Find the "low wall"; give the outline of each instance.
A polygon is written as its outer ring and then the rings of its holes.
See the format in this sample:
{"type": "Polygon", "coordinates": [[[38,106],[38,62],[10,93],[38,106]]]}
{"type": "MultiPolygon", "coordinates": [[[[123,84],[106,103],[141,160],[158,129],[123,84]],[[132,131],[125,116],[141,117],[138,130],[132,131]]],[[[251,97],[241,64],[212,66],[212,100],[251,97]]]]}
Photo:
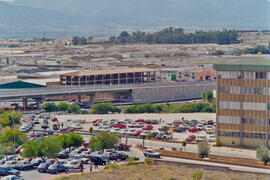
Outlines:
{"type": "Polygon", "coordinates": [[[194,85],[187,85],[179,86],[179,85],[171,87],[155,87],[141,88],[137,88],[132,90],[132,98],[133,102],[143,103],[148,102],[154,103],[155,102],[164,102],[180,100],[186,100],[202,98],[202,92],[208,90],[213,90],[217,87],[216,86],[215,84],[200,84],[194,85]]]}
{"type": "Polygon", "coordinates": [[[188,163],[180,162],[176,162],[163,160],[155,159],[155,164],[171,165],[184,166],[188,167],[189,168],[199,168],[209,170],[225,171],[230,171],[230,169],[225,167],[212,166],[208,165],[196,164],[188,163]]]}

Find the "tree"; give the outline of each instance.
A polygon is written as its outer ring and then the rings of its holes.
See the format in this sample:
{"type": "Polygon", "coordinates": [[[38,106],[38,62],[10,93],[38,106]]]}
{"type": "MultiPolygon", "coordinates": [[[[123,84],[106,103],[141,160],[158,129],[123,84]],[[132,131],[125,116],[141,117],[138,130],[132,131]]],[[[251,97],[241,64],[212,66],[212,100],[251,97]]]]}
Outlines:
{"type": "Polygon", "coordinates": [[[232,140],[232,145],[235,145],[235,140],[232,140]]]}
{"type": "Polygon", "coordinates": [[[58,107],[53,103],[45,103],[42,105],[42,109],[43,109],[47,112],[53,112],[58,111],[58,107]]]}
{"type": "Polygon", "coordinates": [[[0,153],[1,155],[5,155],[6,157],[7,160],[7,155],[11,155],[14,154],[15,150],[14,146],[12,142],[8,143],[1,143],[0,146],[0,153]]]}
{"type": "Polygon", "coordinates": [[[182,141],[182,145],[185,150],[186,145],[187,145],[186,141],[182,141]]]}
{"type": "Polygon", "coordinates": [[[108,114],[110,112],[114,113],[116,112],[120,113],[118,112],[122,112],[120,111],[122,110],[116,107],[111,103],[96,103],[98,104],[94,104],[91,108],[91,113],[94,114],[108,114]]]}
{"type": "Polygon", "coordinates": [[[216,139],[216,145],[217,147],[221,147],[222,146],[222,142],[221,144],[220,140],[218,136],[216,139]]]}
{"type": "Polygon", "coordinates": [[[267,163],[269,160],[269,152],[267,148],[263,145],[259,146],[256,150],[256,157],[260,159],[264,164],[265,165],[267,165],[267,163]]]}
{"type": "Polygon", "coordinates": [[[24,114],[21,114],[15,111],[11,111],[9,112],[4,112],[1,114],[0,115],[0,122],[2,126],[3,127],[10,126],[10,127],[17,124],[21,124],[21,122],[20,121],[23,115],[24,114]],[[14,120],[14,125],[13,123],[14,120]]]}
{"type": "Polygon", "coordinates": [[[16,129],[14,133],[14,130],[8,130],[4,132],[3,135],[0,135],[0,144],[7,144],[12,143],[14,146],[14,137],[15,135],[15,139],[16,147],[17,147],[23,144],[28,139],[25,133],[21,132],[17,130],[16,129]]]}
{"type": "Polygon", "coordinates": [[[206,101],[210,101],[213,97],[213,92],[211,91],[203,91],[202,96],[205,101],[208,100],[206,101]]]}
{"type": "Polygon", "coordinates": [[[90,127],[89,130],[89,131],[92,135],[93,131],[93,127],[90,127]]]}
{"type": "Polygon", "coordinates": [[[70,105],[68,107],[68,111],[69,113],[73,113],[78,114],[80,112],[80,108],[79,105],[75,104],[70,105]]]}
{"type": "Polygon", "coordinates": [[[198,151],[197,153],[198,157],[202,158],[207,157],[210,151],[210,147],[207,141],[205,140],[204,140],[198,144],[198,151]]]}
{"type": "Polygon", "coordinates": [[[95,136],[90,139],[90,143],[89,147],[92,149],[99,151],[100,150],[104,151],[104,149],[110,149],[116,147],[114,146],[120,142],[120,135],[116,133],[112,133],[102,132],[95,135],[95,136]]]}
{"type": "Polygon", "coordinates": [[[64,111],[64,112],[68,111],[69,105],[69,104],[65,102],[61,102],[57,104],[57,107],[59,111],[64,111]]]}
{"type": "Polygon", "coordinates": [[[69,148],[69,151],[71,147],[78,147],[82,145],[83,141],[83,137],[80,135],[75,133],[71,133],[67,135],[65,134],[60,135],[58,138],[63,148],[69,148]]]}
{"type": "Polygon", "coordinates": [[[47,158],[53,158],[57,157],[58,152],[60,152],[61,148],[61,143],[58,138],[57,136],[51,136],[44,138],[43,141],[31,140],[27,141],[24,145],[23,143],[23,151],[22,156],[25,157],[39,157],[43,159],[44,160],[47,158]]]}
{"type": "Polygon", "coordinates": [[[151,147],[151,141],[153,137],[153,135],[150,131],[147,136],[147,138],[150,142],[150,149],[151,147]]]}

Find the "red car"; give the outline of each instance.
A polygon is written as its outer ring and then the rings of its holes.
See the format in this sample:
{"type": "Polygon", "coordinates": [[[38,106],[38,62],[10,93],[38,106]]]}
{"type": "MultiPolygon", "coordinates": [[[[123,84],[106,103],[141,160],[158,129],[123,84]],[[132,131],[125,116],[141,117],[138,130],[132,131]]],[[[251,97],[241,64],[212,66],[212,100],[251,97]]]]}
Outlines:
{"type": "Polygon", "coordinates": [[[68,102],[70,103],[75,102],[76,102],[76,99],[70,99],[68,102]]]}
{"type": "Polygon", "coordinates": [[[113,127],[115,128],[120,128],[123,129],[121,128],[126,128],[126,125],[124,124],[118,124],[113,127]]]}
{"type": "Polygon", "coordinates": [[[187,142],[191,142],[195,140],[196,138],[196,136],[195,135],[191,135],[187,137],[186,140],[187,142]]]}
{"type": "Polygon", "coordinates": [[[142,130],[138,130],[134,132],[133,131],[132,136],[139,136],[143,131],[142,130]]]}
{"type": "Polygon", "coordinates": [[[53,122],[59,120],[55,117],[51,119],[53,122]]]}
{"type": "Polygon", "coordinates": [[[152,130],[153,128],[153,126],[152,125],[148,125],[144,127],[143,126],[142,130],[152,130]]]}
{"type": "Polygon", "coordinates": [[[76,129],[69,127],[65,128],[64,128],[59,131],[66,132],[72,132],[76,129]]]}
{"type": "Polygon", "coordinates": [[[187,130],[189,130],[189,132],[197,132],[199,129],[196,127],[191,127],[187,130]]]}
{"type": "Polygon", "coordinates": [[[139,119],[133,122],[137,123],[141,122],[145,123],[145,120],[141,119],[139,119]]]}

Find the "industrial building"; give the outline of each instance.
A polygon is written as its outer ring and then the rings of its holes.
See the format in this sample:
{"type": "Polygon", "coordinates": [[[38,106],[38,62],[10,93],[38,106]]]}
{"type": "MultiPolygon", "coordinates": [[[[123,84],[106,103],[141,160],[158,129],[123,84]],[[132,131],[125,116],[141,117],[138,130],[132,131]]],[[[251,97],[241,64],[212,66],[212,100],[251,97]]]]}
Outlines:
{"type": "Polygon", "coordinates": [[[82,71],[68,73],[62,74],[60,76],[60,85],[64,85],[68,86],[75,85],[110,85],[131,84],[153,83],[157,82],[157,73],[158,71],[154,69],[144,68],[127,68],[125,69],[112,69],[108,70],[82,71]]]}
{"type": "Polygon", "coordinates": [[[219,64],[215,64],[214,68],[217,72],[217,134],[222,144],[227,145],[233,145],[232,141],[237,145],[249,147],[256,147],[260,145],[265,145],[269,148],[269,140],[270,108],[270,60],[264,59],[253,59],[255,60],[238,61],[238,62],[219,64]]]}

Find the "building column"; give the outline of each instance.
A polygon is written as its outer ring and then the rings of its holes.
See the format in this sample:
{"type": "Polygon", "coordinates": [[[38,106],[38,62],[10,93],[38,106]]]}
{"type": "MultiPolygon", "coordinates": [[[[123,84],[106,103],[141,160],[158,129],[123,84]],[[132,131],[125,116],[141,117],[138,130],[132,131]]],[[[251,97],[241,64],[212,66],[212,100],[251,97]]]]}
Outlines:
{"type": "Polygon", "coordinates": [[[150,81],[150,72],[147,72],[147,82],[149,85],[150,81]]]}
{"type": "Polygon", "coordinates": [[[81,86],[81,78],[82,77],[78,76],[78,85],[81,86]]]}
{"type": "Polygon", "coordinates": [[[266,87],[265,85],[266,89],[265,87],[266,101],[266,115],[265,120],[266,122],[265,121],[266,128],[265,140],[266,139],[265,145],[268,149],[269,147],[269,142],[268,144],[269,136],[269,125],[268,110],[268,74],[266,71],[266,87]]]}
{"type": "Polygon", "coordinates": [[[242,89],[243,85],[243,79],[242,81],[243,77],[243,73],[244,72],[240,71],[240,78],[239,76],[240,82],[240,146],[244,145],[243,144],[243,87],[242,89]]]}
{"type": "Polygon", "coordinates": [[[143,83],[143,78],[144,74],[145,73],[141,72],[141,83],[143,83]]]}
{"type": "Polygon", "coordinates": [[[95,96],[96,93],[92,93],[87,95],[90,96],[90,100],[89,101],[90,107],[94,104],[95,96]]]}
{"type": "Polygon", "coordinates": [[[71,87],[73,84],[73,77],[71,75],[71,87]]]}
{"type": "Polygon", "coordinates": [[[24,98],[22,99],[23,111],[26,111],[27,105],[27,98],[24,98]]]}
{"type": "Polygon", "coordinates": [[[126,73],[126,84],[128,84],[128,73],[126,73]]]}
{"type": "Polygon", "coordinates": [[[112,74],[110,74],[110,85],[112,85],[112,74]]]}
{"type": "Polygon", "coordinates": [[[118,85],[120,85],[120,74],[118,74],[118,85]]]}
{"type": "Polygon", "coordinates": [[[81,103],[81,94],[78,94],[76,100],[77,102],[81,103]]]}
{"type": "Polygon", "coordinates": [[[137,73],[133,73],[133,84],[136,84],[136,80],[135,75],[137,73]]]}

